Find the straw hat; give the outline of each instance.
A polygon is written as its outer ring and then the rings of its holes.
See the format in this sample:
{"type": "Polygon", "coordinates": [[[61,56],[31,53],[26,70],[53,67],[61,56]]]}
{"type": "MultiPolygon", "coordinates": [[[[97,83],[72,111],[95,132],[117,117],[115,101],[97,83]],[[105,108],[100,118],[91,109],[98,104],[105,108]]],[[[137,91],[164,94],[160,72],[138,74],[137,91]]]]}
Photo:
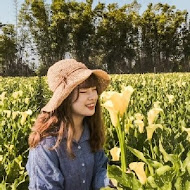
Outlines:
{"type": "Polygon", "coordinates": [[[53,95],[47,104],[42,109],[42,111],[50,112],[53,111],[60,106],[63,101],[73,90],[76,87],[81,83],[87,79],[92,73],[97,77],[100,90],[99,91],[100,94],[104,91],[109,84],[110,80],[109,76],[105,71],[97,69],[98,70],[91,70],[87,68],[84,64],[73,59],[66,59],[64,60],[60,60],[50,67],[47,73],[48,85],[52,92],[53,90],[53,95]]]}

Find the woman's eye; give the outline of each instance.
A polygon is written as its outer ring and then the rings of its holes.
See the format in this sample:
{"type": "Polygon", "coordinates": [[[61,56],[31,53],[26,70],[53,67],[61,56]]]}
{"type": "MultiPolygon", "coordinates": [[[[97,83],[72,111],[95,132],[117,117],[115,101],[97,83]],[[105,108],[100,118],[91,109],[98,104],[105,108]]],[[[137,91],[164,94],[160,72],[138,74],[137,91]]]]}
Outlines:
{"type": "Polygon", "coordinates": [[[79,93],[86,93],[88,91],[84,91],[80,90],[79,93]]]}
{"type": "Polygon", "coordinates": [[[93,91],[97,91],[97,88],[96,87],[92,87],[90,88],[85,89],[81,89],[80,88],[79,93],[86,93],[91,89],[93,91]]]}
{"type": "Polygon", "coordinates": [[[97,90],[97,88],[95,87],[91,87],[92,90],[97,90]]]}

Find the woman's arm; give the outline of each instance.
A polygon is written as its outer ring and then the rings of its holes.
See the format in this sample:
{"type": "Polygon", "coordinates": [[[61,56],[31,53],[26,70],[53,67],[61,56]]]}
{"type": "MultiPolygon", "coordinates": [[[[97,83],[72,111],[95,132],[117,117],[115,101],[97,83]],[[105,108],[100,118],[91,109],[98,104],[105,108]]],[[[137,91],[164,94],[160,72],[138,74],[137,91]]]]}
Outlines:
{"type": "Polygon", "coordinates": [[[108,186],[112,188],[115,188],[113,184],[112,184],[110,180],[107,176],[107,167],[108,159],[105,154],[103,150],[96,152],[95,155],[95,159],[94,172],[92,184],[93,190],[98,190],[103,187],[107,187],[108,186]]]}
{"type": "Polygon", "coordinates": [[[45,139],[35,148],[30,149],[29,154],[28,161],[26,167],[29,177],[29,190],[64,190],[64,178],[59,168],[59,160],[57,156],[57,154],[55,150],[49,150],[48,148],[53,146],[53,138],[48,137],[45,139]]]}

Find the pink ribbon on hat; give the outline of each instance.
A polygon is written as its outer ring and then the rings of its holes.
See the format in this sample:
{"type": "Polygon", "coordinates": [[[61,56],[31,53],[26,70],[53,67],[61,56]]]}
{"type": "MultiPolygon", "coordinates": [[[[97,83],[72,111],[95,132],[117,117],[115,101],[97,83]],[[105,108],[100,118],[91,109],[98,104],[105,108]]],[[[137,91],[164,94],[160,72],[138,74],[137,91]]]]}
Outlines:
{"type": "Polygon", "coordinates": [[[58,85],[56,85],[55,91],[56,90],[58,86],[62,83],[64,84],[64,89],[67,84],[67,77],[74,72],[81,69],[87,69],[87,68],[84,64],[84,67],[79,66],[79,67],[76,68],[70,72],[69,72],[65,75],[60,78],[62,78],[60,82],[59,81],[58,85]]]}

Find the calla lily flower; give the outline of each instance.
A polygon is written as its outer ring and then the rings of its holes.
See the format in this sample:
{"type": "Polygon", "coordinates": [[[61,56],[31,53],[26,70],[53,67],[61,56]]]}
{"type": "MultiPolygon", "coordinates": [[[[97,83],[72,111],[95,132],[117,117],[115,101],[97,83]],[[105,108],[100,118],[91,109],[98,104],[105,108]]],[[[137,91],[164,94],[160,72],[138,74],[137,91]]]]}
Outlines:
{"type": "Polygon", "coordinates": [[[114,106],[113,102],[109,100],[105,102],[102,106],[104,106],[109,112],[112,124],[114,125],[112,126],[117,126],[118,120],[118,113],[114,106]]]}
{"type": "Polygon", "coordinates": [[[123,87],[121,93],[120,93],[113,91],[104,92],[101,96],[102,100],[103,98],[104,104],[101,106],[104,106],[109,112],[112,124],[116,127],[117,137],[118,135],[119,142],[121,149],[121,167],[123,172],[126,172],[126,162],[125,143],[125,128],[124,124],[120,125],[121,124],[119,120],[119,118],[122,118],[128,107],[131,95],[132,94],[134,90],[131,86],[126,86],[128,87],[123,87]]]}
{"type": "Polygon", "coordinates": [[[29,104],[30,100],[29,98],[25,98],[24,102],[27,104],[29,104]]]}
{"type": "Polygon", "coordinates": [[[144,132],[144,122],[141,120],[135,120],[134,123],[135,124],[139,127],[139,132],[142,133],[144,132]]]}
{"type": "Polygon", "coordinates": [[[0,165],[3,160],[3,155],[0,155],[0,165]]]}
{"type": "Polygon", "coordinates": [[[144,80],[143,79],[142,85],[145,86],[146,85],[146,81],[144,80]]]}
{"type": "Polygon", "coordinates": [[[161,108],[157,108],[155,107],[149,111],[148,114],[148,124],[151,125],[152,125],[155,120],[160,112],[163,111],[161,108]]]}
{"type": "Polygon", "coordinates": [[[23,91],[19,90],[20,91],[13,92],[12,96],[14,99],[18,99],[20,95],[20,98],[23,94],[23,91]]]}
{"type": "Polygon", "coordinates": [[[21,125],[25,125],[24,124],[26,120],[27,116],[32,114],[32,111],[30,110],[24,112],[20,112],[22,116],[21,121],[21,125]]]}
{"type": "Polygon", "coordinates": [[[110,150],[111,157],[112,155],[112,160],[115,161],[119,161],[121,150],[120,148],[116,147],[115,147],[110,150]]]}
{"type": "Polygon", "coordinates": [[[181,81],[178,81],[177,83],[178,87],[181,87],[181,81]]]}
{"type": "Polygon", "coordinates": [[[141,183],[141,184],[145,184],[147,179],[146,174],[144,170],[144,164],[146,163],[142,162],[133,162],[129,164],[129,168],[135,172],[138,178],[141,183]]]}
{"type": "Polygon", "coordinates": [[[28,115],[26,112],[21,112],[22,117],[21,120],[21,124],[22,126],[25,122],[28,115]]]}
{"type": "Polygon", "coordinates": [[[123,115],[126,111],[127,110],[131,95],[132,94],[134,90],[131,86],[128,86],[123,88],[121,93],[120,93],[113,91],[104,92],[101,96],[101,97],[105,102],[105,103],[101,105],[106,108],[109,112],[113,126],[117,126],[118,120],[118,115],[122,117],[123,115]]]}
{"type": "Polygon", "coordinates": [[[166,95],[168,99],[170,104],[172,104],[174,100],[174,95],[166,95]]]}
{"type": "Polygon", "coordinates": [[[14,120],[16,117],[20,112],[19,111],[15,111],[13,112],[12,113],[12,119],[14,120]]]}
{"type": "Polygon", "coordinates": [[[6,92],[7,91],[5,91],[1,93],[0,98],[2,101],[3,102],[5,98],[6,92]]]}
{"type": "Polygon", "coordinates": [[[7,116],[7,118],[10,118],[11,114],[11,110],[3,110],[4,114],[5,112],[7,116]]]}
{"type": "Polygon", "coordinates": [[[15,99],[17,99],[19,95],[18,92],[13,92],[12,97],[15,99]]]}
{"type": "Polygon", "coordinates": [[[4,105],[3,101],[0,101],[0,106],[3,106],[4,105]]]}
{"type": "Polygon", "coordinates": [[[188,128],[182,127],[182,130],[187,132],[187,140],[190,141],[190,128],[188,128]]]}
{"type": "Polygon", "coordinates": [[[131,125],[135,118],[132,116],[130,117],[129,118],[128,122],[125,123],[124,128],[126,134],[130,133],[129,132],[129,129],[133,126],[131,125]]]}
{"type": "Polygon", "coordinates": [[[160,108],[160,103],[162,102],[157,101],[153,103],[155,109],[156,108],[160,108]]]}
{"type": "Polygon", "coordinates": [[[132,94],[134,91],[133,87],[131,86],[126,86],[128,87],[124,87],[123,86],[122,91],[121,95],[122,93],[122,98],[124,102],[123,102],[125,109],[123,111],[125,112],[128,107],[129,102],[132,94]]]}
{"type": "Polygon", "coordinates": [[[182,86],[186,86],[186,82],[182,82],[182,86]]]}
{"type": "Polygon", "coordinates": [[[136,113],[135,116],[136,120],[134,120],[134,124],[138,126],[139,128],[139,132],[142,133],[144,132],[144,124],[143,120],[144,116],[140,113],[136,113]]]}
{"type": "Polygon", "coordinates": [[[150,126],[146,127],[147,133],[147,139],[150,140],[151,140],[154,132],[157,128],[159,128],[163,129],[162,125],[160,124],[151,124],[153,125],[148,125],[150,126]]]}
{"type": "Polygon", "coordinates": [[[190,128],[188,128],[182,127],[182,130],[187,132],[188,134],[189,137],[190,135],[190,128]]]}
{"type": "Polygon", "coordinates": [[[136,113],[135,116],[136,120],[143,120],[144,116],[140,113],[136,113]]]}

